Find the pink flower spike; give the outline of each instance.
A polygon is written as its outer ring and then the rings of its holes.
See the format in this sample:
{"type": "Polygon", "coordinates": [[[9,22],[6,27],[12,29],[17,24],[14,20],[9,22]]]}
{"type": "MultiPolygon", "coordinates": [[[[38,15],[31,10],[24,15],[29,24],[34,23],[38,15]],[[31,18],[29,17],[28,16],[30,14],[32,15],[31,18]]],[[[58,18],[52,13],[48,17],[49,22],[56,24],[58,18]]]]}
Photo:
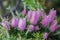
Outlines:
{"type": "Polygon", "coordinates": [[[26,26],[26,19],[24,18],[20,18],[19,21],[18,26],[18,30],[21,31],[25,30],[26,26]]]}
{"type": "Polygon", "coordinates": [[[46,16],[41,22],[42,26],[46,27],[50,22],[51,21],[49,17],[50,16],[46,16]]]}
{"type": "Polygon", "coordinates": [[[11,26],[13,27],[17,27],[18,25],[18,18],[14,17],[13,17],[11,21],[11,26]]]}
{"type": "Polygon", "coordinates": [[[50,28],[50,32],[54,32],[56,29],[57,22],[58,21],[54,20],[51,25],[50,28]]]}
{"type": "Polygon", "coordinates": [[[56,10],[52,9],[51,8],[49,14],[51,21],[53,21],[56,15],[56,10]]]}
{"type": "Polygon", "coordinates": [[[48,38],[48,33],[46,31],[43,35],[43,38],[46,39],[48,38]]]}

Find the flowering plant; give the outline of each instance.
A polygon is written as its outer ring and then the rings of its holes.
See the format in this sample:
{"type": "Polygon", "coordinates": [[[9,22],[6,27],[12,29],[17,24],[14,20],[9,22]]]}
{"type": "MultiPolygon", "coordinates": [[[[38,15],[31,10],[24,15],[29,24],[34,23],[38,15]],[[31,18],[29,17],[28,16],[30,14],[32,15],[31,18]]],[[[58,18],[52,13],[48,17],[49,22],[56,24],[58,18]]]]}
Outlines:
{"type": "Polygon", "coordinates": [[[14,15],[12,12],[12,18],[11,21],[9,20],[9,21],[8,20],[2,19],[1,25],[6,29],[6,31],[7,31],[8,35],[7,36],[10,37],[12,34],[15,35],[19,39],[23,40],[23,39],[32,39],[33,40],[34,38],[36,39],[39,40],[40,38],[42,40],[44,39],[44,40],[46,40],[50,38],[50,34],[56,32],[57,29],[57,20],[55,18],[56,17],[56,10],[53,9],[50,9],[49,14],[47,14],[44,12],[44,10],[28,10],[28,12],[25,11],[24,9],[20,14],[20,15],[17,14],[17,16],[14,15]],[[18,17],[18,16],[20,16],[18,17]],[[9,35],[9,36],[8,35],[9,35]],[[30,35],[31,35],[31,36],[30,35]],[[39,35],[40,35],[40,36],[39,35]],[[17,36],[18,36],[18,37],[17,36]],[[29,36],[30,36],[30,37],[29,36]],[[35,36],[36,36],[36,37],[35,36]]]}
{"type": "MultiPolygon", "coordinates": [[[[7,18],[4,18],[2,16],[0,16],[1,19],[1,21],[0,21],[0,32],[2,32],[0,33],[0,40],[59,40],[60,39],[60,35],[59,34],[60,34],[59,30],[58,30],[60,26],[59,24],[59,20],[57,19],[56,13],[57,11],[53,9],[50,9],[50,11],[47,14],[44,9],[45,9],[44,6],[42,4],[44,4],[44,3],[41,4],[41,3],[38,2],[39,0],[36,0],[34,1],[34,0],[22,0],[22,3],[24,6],[23,6],[24,7],[21,12],[18,12],[18,10],[16,10],[18,5],[19,5],[19,0],[16,1],[16,5],[14,7],[10,8],[10,5],[9,8],[7,8],[7,11],[9,9],[10,12],[11,12],[12,15],[12,17],[9,18],[8,16],[7,18]],[[44,9],[43,9],[44,8],[44,9]],[[15,14],[16,13],[16,14],[15,14]],[[58,39],[59,38],[59,39],[58,39]]],[[[12,2],[12,0],[11,1],[12,2]]],[[[41,0],[42,1],[42,0],[41,0]]],[[[48,5],[47,5],[48,6],[48,5]]],[[[18,7],[19,8],[19,7],[18,7]]],[[[20,9],[19,9],[20,10],[20,9]]]]}

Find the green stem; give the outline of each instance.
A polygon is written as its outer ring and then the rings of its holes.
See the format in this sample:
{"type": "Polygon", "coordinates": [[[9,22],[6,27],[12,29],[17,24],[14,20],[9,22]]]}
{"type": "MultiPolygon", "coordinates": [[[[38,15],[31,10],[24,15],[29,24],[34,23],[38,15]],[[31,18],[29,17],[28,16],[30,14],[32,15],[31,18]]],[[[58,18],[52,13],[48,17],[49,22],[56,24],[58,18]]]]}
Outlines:
{"type": "Polygon", "coordinates": [[[22,40],[22,38],[20,34],[18,32],[19,40],[22,40]]]}
{"type": "Polygon", "coordinates": [[[8,31],[6,29],[7,38],[10,38],[8,31]]]}
{"type": "Polygon", "coordinates": [[[2,16],[0,15],[1,20],[3,20],[2,16]]]}
{"type": "Polygon", "coordinates": [[[14,13],[10,10],[11,13],[13,17],[15,17],[14,13]]]}
{"type": "Polygon", "coordinates": [[[24,1],[24,9],[26,9],[26,3],[24,1]]]}
{"type": "Polygon", "coordinates": [[[27,38],[27,35],[29,31],[27,30],[25,35],[27,38]]]}

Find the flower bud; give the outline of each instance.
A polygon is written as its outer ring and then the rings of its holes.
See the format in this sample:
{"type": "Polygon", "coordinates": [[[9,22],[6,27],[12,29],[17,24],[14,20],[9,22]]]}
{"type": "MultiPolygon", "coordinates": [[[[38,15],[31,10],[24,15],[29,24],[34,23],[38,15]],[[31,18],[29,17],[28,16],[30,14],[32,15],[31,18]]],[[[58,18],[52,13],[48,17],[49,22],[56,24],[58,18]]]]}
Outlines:
{"type": "Polygon", "coordinates": [[[43,35],[43,39],[47,39],[48,37],[48,33],[46,31],[43,35]]]}
{"type": "Polygon", "coordinates": [[[26,10],[24,10],[26,9],[22,10],[22,15],[25,15],[26,14],[26,10]]]}
{"type": "Polygon", "coordinates": [[[51,9],[49,13],[49,14],[51,21],[53,21],[56,15],[56,10],[52,9],[51,9]]]}
{"type": "Polygon", "coordinates": [[[11,26],[14,27],[18,26],[18,18],[13,17],[11,21],[11,26]]]}
{"type": "Polygon", "coordinates": [[[18,30],[23,31],[26,27],[26,19],[24,18],[20,18],[19,21],[18,26],[18,30]]]}
{"type": "Polygon", "coordinates": [[[49,16],[46,16],[41,22],[41,24],[45,27],[50,23],[50,19],[49,16]]]}
{"type": "Polygon", "coordinates": [[[54,32],[56,29],[57,22],[58,21],[54,20],[51,25],[50,28],[50,32],[54,32]]]}
{"type": "Polygon", "coordinates": [[[34,25],[29,25],[28,28],[29,33],[30,32],[34,31],[34,25]]]}

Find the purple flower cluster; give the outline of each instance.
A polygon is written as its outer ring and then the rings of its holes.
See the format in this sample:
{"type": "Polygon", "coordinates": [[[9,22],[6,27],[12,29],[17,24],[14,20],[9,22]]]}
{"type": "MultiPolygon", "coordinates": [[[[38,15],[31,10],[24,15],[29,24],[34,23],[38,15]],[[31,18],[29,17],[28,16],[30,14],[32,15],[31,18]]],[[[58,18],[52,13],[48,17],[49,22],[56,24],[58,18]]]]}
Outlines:
{"type": "Polygon", "coordinates": [[[3,20],[1,24],[7,31],[10,29],[10,26],[8,22],[9,21],[3,20]]]}
{"type": "MultiPolygon", "coordinates": [[[[50,24],[48,23],[51,23],[50,28],[49,27],[50,32],[54,32],[56,30],[57,22],[55,19],[56,14],[56,10],[52,9],[51,9],[49,13],[50,14],[43,18],[43,20],[41,22],[42,26],[46,27],[46,26],[50,24]]],[[[46,32],[43,34],[43,38],[46,39],[48,38],[48,33],[46,32]]]]}
{"type": "Polygon", "coordinates": [[[56,10],[52,9],[51,9],[49,13],[49,15],[46,15],[41,22],[41,24],[45,27],[51,22],[53,21],[56,15],[56,10]]]}
{"type": "Polygon", "coordinates": [[[39,30],[40,29],[39,26],[29,25],[28,28],[29,33],[30,32],[39,30]]]}
{"type": "Polygon", "coordinates": [[[27,14],[29,22],[32,24],[36,25],[40,17],[40,15],[39,11],[30,11],[32,10],[28,11],[28,16],[27,14]]]}
{"type": "MultiPolygon", "coordinates": [[[[48,27],[46,26],[50,24],[49,30],[51,31],[49,32],[54,32],[56,29],[57,21],[55,19],[56,14],[56,10],[52,9],[50,11],[48,15],[47,16],[43,10],[39,10],[35,11],[29,10],[27,14],[26,15],[26,11],[25,8],[22,12],[22,14],[27,16],[27,19],[26,18],[19,18],[21,19],[14,17],[12,17],[11,22],[11,26],[12,28],[16,28],[20,31],[24,31],[25,29],[29,31],[30,32],[36,31],[40,30],[40,28],[38,24],[39,23],[40,25],[40,22],[43,27],[48,27]],[[27,24],[27,20],[28,20],[29,23],[27,27],[27,25],[26,22],[27,24]],[[40,19],[41,19],[41,20],[40,21],[40,19]]],[[[7,21],[3,21],[2,24],[6,29],[7,30],[9,30],[9,23],[8,25],[7,21]]],[[[43,38],[46,39],[47,39],[48,35],[48,33],[46,31],[43,35],[43,38]]]]}
{"type": "MultiPolygon", "coordinates": [[[[18,18],[14,17],[13,17],[11,21],[11,25],[12,27],[16,27],[19,31],[24,31],[26,28],[26,18],[20,18],[18,21],[18,18]]],[[[28,28],[29,32],[35,31],[34,30],[36,31],[40,29],[39,28],[38,26],[31,25],[30,24],[28,28]]]]}

